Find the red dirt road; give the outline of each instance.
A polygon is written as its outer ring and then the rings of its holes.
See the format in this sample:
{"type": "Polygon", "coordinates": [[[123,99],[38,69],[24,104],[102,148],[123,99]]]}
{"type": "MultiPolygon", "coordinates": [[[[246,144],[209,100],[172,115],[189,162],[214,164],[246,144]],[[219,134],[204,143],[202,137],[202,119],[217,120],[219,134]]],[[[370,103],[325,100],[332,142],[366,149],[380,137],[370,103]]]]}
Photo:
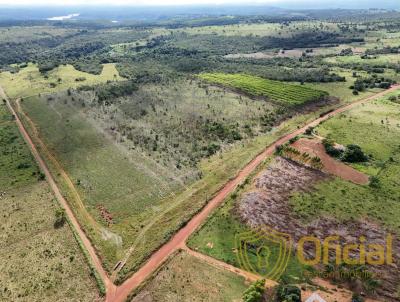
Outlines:
{"type": "Polygon", "coordinates": [[[179,249],[185,247],[185,243],[188,238],[207,218],[241,182],[243,182],[261,162],[274,153],[276,146],[283,144],[292,138],[303,133],[309,127],[315,127],[321,122],[335,115],[348,110],[362,103],[375,99],[395,90],[400,86],[395,84],[392,88],[356,102],[337,109],[328,114],[313,121],[291,133],[282,137],[269,146],[248,164],[214,196],[204,208],[196,215],[164,245],[150,257],[148,261],[134,274],[120,286],[118,287],[113,284],[104,270],[98,257],[91,243],[81,228],[72,211],[57,186],[46,165],[40,156],[32,141],[1,88],[0,89],[0,96],[7,100],[7,104],[11,112],[15,115],[19,130],[30,147],[33,155],[46,176],[49,183],[61,205],[64,207],[69,218],[90,256],[94,265],[98,271],[106,286],[107,293],[106,298],[106,302],[121,302],[125,301],[131,292],[135,289],[147,278],[173,253],[179,249]]]}
{"type": "Polygon", "coordinates": [[[353,182],[357,184],[361,184],[365,185],[369,182],[369,178],[366,174],[362,173],[347,165],[339,161],[334,159],[326,153],[321,141],[317,139],[304,139],[302,138],[291,145],[295,148],[302,152],[306,152],[313,156],[316,156],[320,158],[323,165],[323,170],[329,173],[337,176],[343,179],[353,182]]]}

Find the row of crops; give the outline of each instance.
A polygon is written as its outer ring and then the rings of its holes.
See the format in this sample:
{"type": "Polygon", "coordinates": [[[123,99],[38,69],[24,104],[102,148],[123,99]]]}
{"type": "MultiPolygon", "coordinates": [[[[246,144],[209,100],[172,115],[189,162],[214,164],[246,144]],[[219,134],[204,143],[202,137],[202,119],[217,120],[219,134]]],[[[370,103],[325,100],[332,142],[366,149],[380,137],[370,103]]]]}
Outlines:
{"type": "Polygon", "coordinates": [[[275,81],[249,75],[243,74],[206,73],[205,73],[199,75],[200,78],[211,83],[219,84],[225,86],[240,90],[241,91],[252,96],[258,96],[265,97],[271,100],[286,106],[298,106],[310,102],[319,100],[328,95],[328,93],[323,91],[317,90],[299,85],[290,84],[283,82],[275,81]]]}

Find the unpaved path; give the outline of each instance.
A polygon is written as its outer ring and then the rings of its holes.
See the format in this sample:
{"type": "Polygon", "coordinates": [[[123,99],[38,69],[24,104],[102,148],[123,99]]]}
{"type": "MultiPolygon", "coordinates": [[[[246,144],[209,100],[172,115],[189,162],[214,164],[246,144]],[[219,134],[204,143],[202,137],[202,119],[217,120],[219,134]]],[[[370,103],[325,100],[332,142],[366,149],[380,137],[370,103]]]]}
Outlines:
{"type": "Polygon", "coordinates": [[[369,177],[365,174],[351,167],[340,161],[336,160],[327,154],[323,145],[320,140],[314,139],[306,139],[302,138],[294,143],[292,146],[302,152],[310,153],[309,154],[320,158],[323,165],[323,170],[329,173],[354,183],[364,185],[369,183],[369,177]]]}
{"type": "Polygon", "coordinates": [[[16,114],[4,92],[0,86],[0,96],[7,101],[7,105],[12,113],[14,114],[20,131],[26,141],[30,147],[33,155],[46,176],[49,183],[61,205],[65,208],[67,214],[89,254],[93,263],[98,271],[106,286],[107,293],[106,302],[121,302],[125,301],[131,292],[135,289],[159,267],[171,254],[180,249],[185,247],[185,242],[189,237],[207,218],[215,208],[219,206],[230,193],[242,182],[248,177],[261,162],[274,153],[276,146],[283,144],[292,138],[303,133],[309,127],[313,127],[333,116],[348,110],[360,104],[377,98],[398,89],[399,85],[395,85],[387,90],[337,109],[328,114],[313,121],[291,133],[282,137],[269,146],[249,163],[231,180],[220,190],[216,194],[202,210],[196,215],[165,244],[149,258],[147,262],[134,274],[120,286],[116,287],[110,280],[103,268],[99,259],[93,247],[80,226],[68,204],[62,195],[43,160],[41,158],[26,130],[16,114]]]}
{"type": "Polygon", "coordinates": [[[0,97],[6,100],[6,104],[10,111],[14,116],[18,127],[21,134],[26,142],[29,146],[32,154],[37,162],[40,168],[45,175],[46,179],[60,204],[64,209],[72,225],[79,237],[81,241],[88,253],[91,259],[92,264],[95,268],[102,279],[105,285],[107,293],[112,293],[116,291],[116,287],[109,279],[94,248],[81,227],[74,215],[66,200],[64,198],[60,191],[47,166],[41,157],[29,135],[19,118],[14,109],[11,105],[8,98],[0,86],[0,97]]]}
{"type": "MultiPolygon", "coordinates": [[[[190,255],[200,259],[201,260],[215,267],[224,269],[238,275],[243,277],[247,280],[251,282],[254,282],[258,280],[262,279],[262,277],[253,273],[245,271],[221,261],[201,253],[194,251],[186,246],[182,249],[185,251],[190,255]]],[[[279,284],[272,280],[266,280],[265,286],[268,287],[273,287],[279,284]]]]}

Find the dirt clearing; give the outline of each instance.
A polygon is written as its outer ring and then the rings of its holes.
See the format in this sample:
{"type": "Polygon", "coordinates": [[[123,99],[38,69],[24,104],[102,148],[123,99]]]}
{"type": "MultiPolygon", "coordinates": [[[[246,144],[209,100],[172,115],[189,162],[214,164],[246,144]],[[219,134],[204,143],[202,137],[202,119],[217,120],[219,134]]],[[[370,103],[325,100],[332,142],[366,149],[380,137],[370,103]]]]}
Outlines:
{"type": "Polygon", "coordinates": [[[354,183],[363,185],[368,184],[369,180],[368,176],[341,162],[336,160],[327,154],[323,145],[321,141],[317,139],[310,139],[302,138],[292,144],[293,147],[302,152],[305,152],[313,156],[317,156],[321,159],[323,166],[323,171],[354,183]]]}

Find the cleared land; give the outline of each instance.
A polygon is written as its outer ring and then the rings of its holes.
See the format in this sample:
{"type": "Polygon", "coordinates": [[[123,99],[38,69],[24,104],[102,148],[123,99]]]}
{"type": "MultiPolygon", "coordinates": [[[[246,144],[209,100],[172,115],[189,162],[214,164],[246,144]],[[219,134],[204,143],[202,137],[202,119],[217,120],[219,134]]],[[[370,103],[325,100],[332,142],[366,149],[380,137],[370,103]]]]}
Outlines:
{"type": "Polygon", "coordinates": [[[249,75],[241,74],[228,74],[216,73],[214,74],[208,73],[198,75],[200,78],[208,82],[226,86],[243,92],[251,96],[260,97],[264,97],[285,106],[294,106],[301,105],[315,101],[318,101],[329,95],[325,92],[316,90],[298,85],[289,84],[281,82],[269,80],[249,75]]]}
{"type": "Polygon", "coordinates": [[[351,181],[357,184],[368,184],[369,180],[368,176],[361,172],[356,170],[340,161],[336,160],[327,154],[325,149],[321,141],[317,139],[310,139],[302,138],[295,142],[292,146],[301,152],[304,152],[308,154],[313,157],[315,156],[321,159],[322,167],[323,170],[340,178],[346,180],[351,181]]]}
{"type": "Polygon", "coordinates": [[[372,55],[365,58],[363,58],[359,55],[345,56],[340,56],[329,58],[324,59],[325,62],[339,64],[337,63],[345,64],[349,64],[354,63],[373,66],[388,66],[391,64],[399,64],[400,60],[399,54],[388,54],[386,55],[372,55]]]}
{"type": "MultiPolygon", "coordinates": [[[[223,206],[216,210],[204,226],[189,239],[188,246],[193,249],[200,252],[237,267],[241,268],[237,258],[236,241],[235,237],[239,234],[244,234],[251,231],[251,227],[245,224],[239,215],[236,206],[245,193],[254,189],[251,183],[252,176],[245,183],[245,185],[240,186],[225,202],[223,206]]],[[[300,264],[294,256],[291,256],[286,270],[284,273],[286,280],[296,281],[303,280],[303,273],[307,268],[300,264]]],[[[249,261],[260,275],[264,273],[257,263],[258,259],[256,250],[257,246],[247,254],[249,261]]],[[[275,263],[279,256],[279,248],[266,242],[261,243],[269,247],[271,254],[269,258],[270,263],[275,263]]]]}
{"type": "Polygon", "coordinates": [[[238,276],[233,273],[214,267],[199,259],[190,255],[183,251],[177,253],[162,266],[154,277],[145,284],[130,302],[144,302],[157,301],[161,302],[178,301],[186,302],[193,301],[216,301],[237,302],[241,301],[242,294],[248,287],[243,277],[238,276]]]}
{"type": "Polygon", "coordinates": [[[101,301],[96,284],[84,257],[68,224],[58,228],[54,227],[55,219],[55,214],[59,207],[46,182],[41,180],[41,174],[36,165],[5,105],[0,104],[0,210],[2,217],[0,224],[1,233],[0,258],[3,259],[0,271],[0,301],[65,301],[69,300],[92,301],[101,301]]]}

